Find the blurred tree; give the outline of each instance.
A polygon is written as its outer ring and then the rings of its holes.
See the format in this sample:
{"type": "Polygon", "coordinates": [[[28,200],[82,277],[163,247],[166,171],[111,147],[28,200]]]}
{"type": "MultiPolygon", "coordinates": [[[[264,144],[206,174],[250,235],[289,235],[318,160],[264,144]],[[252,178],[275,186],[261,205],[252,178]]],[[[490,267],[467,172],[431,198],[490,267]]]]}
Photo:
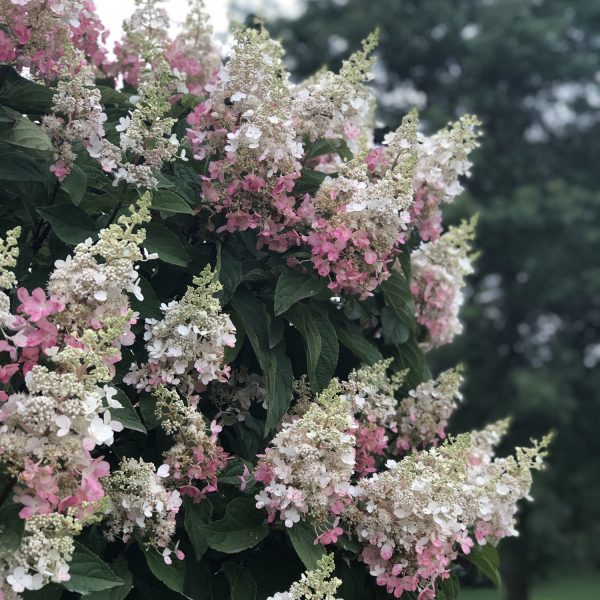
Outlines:
{"type": "Polygon", "coordinates": [[[297,19],[274,22],[269,28],[284,41],[294,76],[304,77],[325,64],[335,68],[375,26],[382,31],[374,84],[380,96],[382,131],[397,125],[404,111],[415,103],[421,106],[425,127],[434,129],[465,112],[474,112],[483,120],[485,135],[465,197],[452,208],[452,219],[463,214],[466,202],[482,211],[477,244],[482,252],[465,315],[466,331],[459,346],[437,356],[440,365],[461,360],[468,364],[467,411],[458,414],[454,425],[462,430],[512,413],[515,423],[509,443],[520,443],[553,427],[558,431],[549,469],[535,484],[536,503],[523,509],[520,538],[502,549],[507,600],[527,600],[532,576],[559,568],[563,572],[588,564],[599,565],[600,499],[600,437],[596,432],[600,418],[600,375],[596,365],[600,360],[600,185],[596,163],[600,154],[600,56],[600,4],[594,0],[345,0],[307,0],[305,13],[297,19]]]}

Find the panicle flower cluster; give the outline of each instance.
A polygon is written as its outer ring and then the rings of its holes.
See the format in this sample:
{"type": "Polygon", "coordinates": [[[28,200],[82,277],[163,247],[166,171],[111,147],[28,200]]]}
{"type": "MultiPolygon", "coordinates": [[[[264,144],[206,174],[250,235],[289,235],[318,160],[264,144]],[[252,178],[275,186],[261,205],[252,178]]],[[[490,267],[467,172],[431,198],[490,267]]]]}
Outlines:
{"type": "Polygon", "coordinates": [[[301,417],[283,424],[282,429],[272,440],[259,462],[254,475],[255,479],[266,485],[256,496],[257,508],[267,508],[270,523],[278,517],[290,528],[301,519],[309,517],[316,522],[325,522],[330,517],[340,516],[353,500],[354,488],[350,483],[355,463],[355,438],[353,434],[354,424],[348,402],[340,398],[338,382],[334,380],[301,417]]]}
{"type": "Polygon", "coordinates": [[[299,135],[311,143],[320,138],[347,140],[351,149],[356,152],[370,141],[370,133],[374,110],[374,94],[365,84],[371,77],[370,73],[374,60],[373,53],[378,44],[379,33],[375,31],[362,41],[362,49],[343,62],[340,72],[336,74],[329,71],[324,71],[293,88],[293,105],[292,110],[295,126],[299,135]]]}
{"type": "Polygon", "coordinates": [[[346,292],[364,297],[370,295],[377,286],[389,276],[388,267],[404,240],[404,234],[410,221],[408,210],[412,202],[412,182],[416,163],[418,118],[414,110],[406,116],[390,142],[390,147],[394,149],[395,157],[388,167],[376,175],[371,174],[364,156],[359,155],[341,167],[338,177],[326,177],[315,196],[311,212],[311,231],[302,238],[310,248],[313,264],[320,276],[330,278],[329,288],[337,292],[346,292]]]}
{"type": "MultiPolygon", "coordinates": [[[[442,232],[442,217],[440,207],[441,203],[450,203],[463,190],[459,178],[470,175],[471,162],[468,155],[478,146],[479,130],[479,122],[473,115],[466,115],[429,137],[417,132],[417,157],[412,184],[413,192],[413,201],[410,207],[410,225],[418,230],[420,238],[424,241],[435,241],[442,232]]],[[[385,135],[382,147],[373,148],[369,153],[366,160],[370,171],[375,174],[380,174],[396,160],[397,150],[397,132],[385,135]]]]}
{"type": "Polygon", "coordinates": [[[162,320],[146,319],[144,338],[148,355],[148,362],[141,365],[132,364],[130,373],[123,380],[141,390],[149,391],[164,383],[176,386],[188,396],[204,389],[212,380],[227,381],[230,367],[223,365],[225,346],[233,347],[235,343],[235,327],[227,314],[222,312],[219,300],[213,296],[222,288],[219,282],[215,281],[210,267],[206,267],[200,275],[195,278],[180,301],[174,300],[160,307],[165,316],[162,320]]]}
{"type": "MultiPolygon", "coordinates": [[[[176,516],[182,504],[181,496],[178,490],[169,491],[164,484],[168,469],[163,466],[157,470],[153,464],[139,459],[125,458],[117,470],[110,474],[105,483],[109,500],[106,516],[106,533],[109,540],[120,539],[127,541],[133,538],[148,546],[159,548],[168,563],[171,552],[169,546],[175,533],[176,523],[176,516]]],[[[177,557],[183,558],[182,554],[177,557]]]]}
{"type": "Polygon", "coordinates": [[[442,232],[442,217],[440,207],[442,203],[452,202],[463,190],[459,177],[470,175],[471,162],[468,155],[479,145],[478,140],[480,133],[478,129],[480,124],[477,118],[471,115],[466,115],[430,137],[419,134],[419,150],[417,166],[414,181],[414,201],[411,207],[411,221],[418,230],[420,238],[425,241],[435,241],[442,232]]]}
{"type": "Polygon", "coordinates": [[[0,22],[7,27],[0,29],[0,63],[13,63],[19,68],[28,67],[33,75],[49,80],[56,78],[61,72],[61,58],[67,47],[75,47],[84,52],[88,61],[96,67],[102,66],[106,60],[106,53],[102,46],[108,35],[97,18],[94,3],[89,0],[0,0],[0,22]]]}
{"type": "Polygon", "coordinates": [[[139,278],[136,263],[156,257],[140,249],[145,239],[145,230],[140,226],[150,221],[150,210],[151,197],[148,192],[132,207],[131,214],[119,216],[118,221],[99,231],[96,243],[89,239],[76,246],[74,255],[55,262],[55,270],[49,277],[48,291],[51,296],[61,299],[66,308],[55,317],[55,322],[65,333],[68,343],[76,347],[85,346],[84,336],[99,338],[94,346],[103,345],[102,351],[104,362],[109,366],[121,359],[119,347],[135,342],[130,326],[137,322],[137,316],[131,311],[127,294],[133,294],[139,301],[143,299],[139,285],[139,278]]]}
{"type": "Polygon", "coordinates": [[[341,398],[346,400],[350,405],[356,419],[357,427],[355,431],[356,439],[356,460],[355,471],[360,477],[376,471],[376,456],[384,456],[389,444],[388,430],[392,432],[397,432],[397,402],[395,395],[401,384],[404,373],[398,373],[389,378],[387,374],[387,370],[391,364],[393,359],[379,361],[371,366],[364,366],[350,373],[348,380],[340,384],[341,392],[341,398]]]}
{"type": "Polygon", "coordinates": [[[37,590],[50,582],[61,583],[70,579],[69,565],[74,549],[73,537],[81,532],[81,524],[74,517],[56,514],[37,515],[27,519],[21,545],[16,552],[0,555],[0,596],[6,600],[18,600],[23,592],[37,590]]]}
{"type": "Polygon", "coordinates": [[[527,449],[517,449],[517,457],[480,460],[481,452],[469,434],[464,434],[436,448],[411,454],[399,462],[388,461],[388,470],[360,481],[360,501],[345,516],[352,522],[355,534],[366,546],[360,555],[379,584],[396,597],[401,597],[405,591],[418,592],[420,600],[431,600],[435,597],[436,579],[449,577],[449,564],[457,558],[459,549],[468,554],[476,539],[480,543],[495,543],[503,537],[514,534],[514,517],[518,500],[527,496],[531,485],[531,469],[540,469],[548,438],[527,449]]]}
{"type": "Polygon", "coordinates": [[[196,502],[200,501],[206,494],[217,490],[217,473],[227,465],[228,455],[218,443],[218,434],[222,429],[214,420],[210,427],[211,435],[207,433],[205,420],[201,413],[193,406],[186,406],[176,391],[160,386],[155,393],[157,398],[156,415],[164,431],[175,439],[175,444],[165,453],[163,469],[167,466],[168,481],[179,490],[182,495],[191,497],[196,502]]]}
{"type": "MultiPolygon", "coordinates": [[[[17,281],[13,271],[16,266],[19,253],[18,240],[21,234],[21,227],[16,227],[7,231],[5,238],[0,238],[0,289],[10,289],[16,285],[17,281]]],[[[4,301],[0,300],[0,327],[3,323],[4,301]]]]}
{"type": "MultiPolygon", "coordinates": [[[[92,68],[86,63],[83,54],[68,47],[65,53],[57,64],[60,76],[57,86],[57,90],[53,97],[52,114],[44,116],[42,120],[42,127],[49,136],[53,144],[55,162],[50,169],[61,182],[70,173],[77,156],[74,147],[79,142],[89,149],[97,139],[105,138],[104,122],[108,119],[101,104],[101,93],[94,85],[94,76],[92,68]]],[[[105,164],[101,163],[104,169],[105,164]]]]}
{"type": "Polygon", "coordinates": [[[435,379],[420,384],[416,389],[409,391],[408,395],[400,403],[396,416],[398,436],[396,442],[397,451],[407,452],[412,449],[418,449],[433,445],[437,445],[439,441],[445,439],[448,420],[462,397],[460,390],[463,380],[460,374],[460,368],[445,371],[435,379]]]}
{"type": "Polygon", "coordinates": [[[165,55],[171,67],[184,77],[185,91],[198,96],[204,96],[206,92],[206,85],[214,81],[221,63],[221,59],[218,52],[213,43],[213,32],[203,0],[192,0],[188,5],[188,12],[181,31],[170,45],[165,55]]]}
{"type": "Polygon", "coordinates": [[[137,245],[144,240],[144,231],[134,232],[134,228],[148,219],[149,198],[140,200],[137,210],[100,232],[99,239],[95,244],[89,241],[76,247],[75,256],[64,261],[57,261],[56,270],[50,275],[48,299],[40,287],[30,295],[24,287],[17,290],[19,315],[12,316],[6,325],[0,349],[7,352],[12,361],[0,369],[0,382],[15,389],[25,386],[24,391],[0,394],[0,463],[16,479],[15,498],[22,506],[21,518],[73,509],[78,518],[94,510],[94,504],[105,495],[100,480],[110,472],[108,463],[91,454],[97,446],[113,444],[114,433],[123,430],[123,423],[112,418],[110,410],[122,407],[114,397],[117,390],[105,384],[112,379],[121,344],[133,342],[129,328],[133,320],[125,292],[135,289],[134,261],[143,258],[137,245]],[[47,360],[53,368],[44,365],[47,360]]]}
{"type": "Polygon", "coordinates": [[[458,317],[459,310],[464,300],[462,290],[465,284],[465,277],[473,272],[472,262],[477,256],[471,252],[471,243],[475,233],[476,217],[468,221],[463,221],[458,227],[450,227],[448,231],[435,241],[421,244],[411,255],[412,273],[411,291],[415,301],[417,322],[424,327],[427,337],[423,345],[426,349],[440,346],[451,342],[454,336],[462,332],[462,325],[458,317]]]}
{"type": "Polygon", "coordinates": [[[334,595],[342,582],[339,578],[332,577],[335,567],[333,554],[325,554],[317,563],[315,568],[302,574],[301,579],[293,584],[287,592],[279,592],[266,600],[341,600],[334,595]]]}
{"type": "Polygon", "coordinates": [[[202,195],[205,205],[216,213],[224,213],[225,223],[218,231],[232,232],[259,228],[259,247],[266,245],[271,250],[281,252],[299,244],[300,238],[295,226],[301,220],[295,209],[296,200],[290,194],[300,173],[303,149],[293,125],[288,77],[282,59],[283,51],[280,44],[270,39],[266,31],[240,28],[237,32],[229,61],[221,67],[216,83],[207,86],[208,98],[196,106],[188,118],[188,137],[196,159],[212,158],[207,175],[202,184],[202,195]]]}

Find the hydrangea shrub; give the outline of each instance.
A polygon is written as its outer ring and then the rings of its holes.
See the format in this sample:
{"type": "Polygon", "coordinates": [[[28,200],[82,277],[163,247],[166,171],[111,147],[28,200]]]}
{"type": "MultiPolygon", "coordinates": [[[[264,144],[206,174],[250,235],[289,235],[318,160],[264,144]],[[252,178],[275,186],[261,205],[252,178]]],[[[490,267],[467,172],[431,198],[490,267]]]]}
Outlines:
{"type": "Polygon", "coordinates": [[[374,97],[367,84],[376,44],[375,34],[334,73],[325,71],[296,86],[289,82],[280,45],[259,29],[237,29],[226,58],[216,52],[201,0],[195,0],[179,35],[170,38],[166,13],[159,0],[140,0],[111,56],[105,46],[107,35],[90,0],[0,0],[0,600],[87,597],[94,600],[149,598],[260,600],[273,599],[456,598],[456,567],[467,559],[497,580],[496,542],[515,532],[516,504],[530,492],[532,470],[541,468],[548,439],[500,459],[494,451],[508,425],[506,421],[455,437],[445,434],[449,419],[461,399],[461,368],[432,376],[423,353],[452,341],[462,328],[458,317],[465,277],[472,271],[474,221],[444,229],[441,209],[458,195],[479,136],[477,120],[469,115],[428,137],[421,133],[414,110],[379,145],[373,142],[374,97]]]}

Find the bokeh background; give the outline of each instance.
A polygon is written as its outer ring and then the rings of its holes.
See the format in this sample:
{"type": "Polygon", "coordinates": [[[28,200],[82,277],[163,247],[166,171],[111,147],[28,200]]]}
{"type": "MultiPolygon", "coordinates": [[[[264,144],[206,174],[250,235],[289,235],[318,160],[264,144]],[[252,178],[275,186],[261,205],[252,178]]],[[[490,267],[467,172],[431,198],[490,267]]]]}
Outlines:
{"type": "MultiPolygon", "coordinates": [[[[373,84],[379,98],[377,138],[398,125],[402,115],[413,106],[420,108],[424,129],[432,131],[468,111],[482,119],[485,136],[464,195],[446,214],[450,222],[479,211],[477,274],[471,278],[464,313],[465,332],[457,343],[434,356],[435,370],[462,361],[468,370],[464,404],[452,424],[456,431],[478,426],[509,415],[515,420],[505,450],[555,428],[557,435],[547,470],[536,478],[533,504],[524,505],[520,517],[521,537],[501,544],[504,590],[495,592],[467,574],[464,600],[600,600],[600,1],[592,0],[207,0],[215,28],[225,44],[228,18],[251,23],[259,16],[274,36],[283,39],[293,77],[300,80],[325,65],[335,70],[369,32],[380,27],[381,39],[373,84]]],[[[131,1],[98,0],[100,13],[114,30],[131,10],[131,1]]],[[[168,4],[175,20],[183,18],[185,1],[171,0],[168,4]]]]}

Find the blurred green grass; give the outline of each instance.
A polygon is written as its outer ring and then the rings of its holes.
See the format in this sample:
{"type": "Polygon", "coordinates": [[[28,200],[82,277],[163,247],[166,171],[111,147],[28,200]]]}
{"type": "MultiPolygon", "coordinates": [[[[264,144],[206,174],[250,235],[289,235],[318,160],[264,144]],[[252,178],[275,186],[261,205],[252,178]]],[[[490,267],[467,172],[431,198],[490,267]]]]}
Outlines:
{"type": "MultiPolygon", "coordinates": [[[[587,574],[577,577],[573,576],[541,583],[534,587],[531,600],[600,600],[600,573],[594,574],[587,574]]],[[[484,589],[462,588],[458,600],[503,600],[503,596],[500,590],[490,589],[484,589]]]]}

